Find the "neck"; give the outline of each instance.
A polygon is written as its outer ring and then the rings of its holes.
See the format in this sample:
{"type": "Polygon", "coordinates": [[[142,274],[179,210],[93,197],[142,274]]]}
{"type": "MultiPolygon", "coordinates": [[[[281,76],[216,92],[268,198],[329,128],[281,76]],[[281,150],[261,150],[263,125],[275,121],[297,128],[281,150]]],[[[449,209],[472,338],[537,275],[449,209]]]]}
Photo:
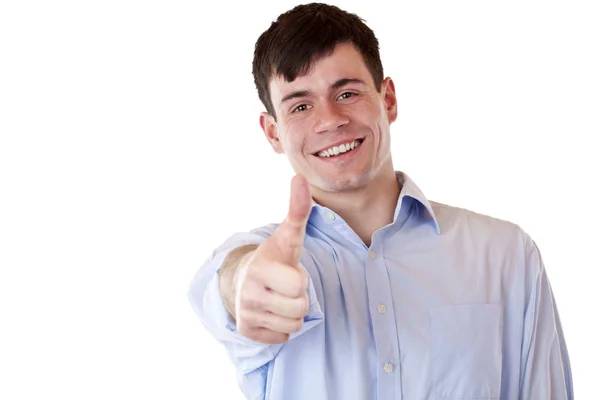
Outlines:
{"type": "Polygon", "coordinates": [[[398,183],[393,166],[386,169],[384,165],[377,175],[364,187],[341,192],[326,192],[313,188],[313,198],[317,203],[334,211],[342,217],[367,246],[370,246],[373,233],[379,229],[393,222],[394,214],[401,188],[398,183]]]}

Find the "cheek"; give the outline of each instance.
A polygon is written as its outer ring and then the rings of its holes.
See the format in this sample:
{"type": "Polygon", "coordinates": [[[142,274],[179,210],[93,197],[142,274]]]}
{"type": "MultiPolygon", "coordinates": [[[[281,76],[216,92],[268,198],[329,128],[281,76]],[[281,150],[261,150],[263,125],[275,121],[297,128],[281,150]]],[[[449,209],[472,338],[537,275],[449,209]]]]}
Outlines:
{"type": "Polygon", "coordinates": [[[279,145],[280,153],[285,154],[288,158],[295,157],[298,152],[298,145],[293,139],[293,135],[288,132],[284,133],[286,134],[281,135],[279,141],[279,145]]]}
{"type": "Polygon", "coordinates": [[[355,108],[352,111],[353,114],[360,119],[362,123],[373,126],[374,125],[379,125],[387,118],[386,115],[385,110],[376,103],[372,102],[365,102],[365,104],[357,104],[355,108]]]}
{"type": "Polygon", "coordinates": [[[306,129],[297,120],[286,125],[283,131],[282,129],[283,134],[280,136],[280,140],[284,149],[289,153],[296,153],[302,150],[305,136],[303,132],[306,132],[306,129]]]}

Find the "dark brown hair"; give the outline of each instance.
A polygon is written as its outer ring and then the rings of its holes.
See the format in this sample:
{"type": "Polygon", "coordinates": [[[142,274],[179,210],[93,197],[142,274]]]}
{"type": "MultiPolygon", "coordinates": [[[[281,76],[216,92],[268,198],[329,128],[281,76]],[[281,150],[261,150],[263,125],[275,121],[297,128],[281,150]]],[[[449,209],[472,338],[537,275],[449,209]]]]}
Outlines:
{"type": "Polygon", "coordinates": [[[338,43],[352,43],[361,54],[374,82],[376,89],[380,91],[383,78],[383,68],[380,58],[378,41],[374,33],[361,18],[331,5],[318,3],[300,5],[280,15],[258,39],[255,48],[253,64],[253,75],[259,98],[265,106],[268,113],[276,119],[276,115],[269,90],[269,81],[276,76],[281,76],[289,83],[298,77],[306,75],[315,61],[332,54],[338,43]]]}

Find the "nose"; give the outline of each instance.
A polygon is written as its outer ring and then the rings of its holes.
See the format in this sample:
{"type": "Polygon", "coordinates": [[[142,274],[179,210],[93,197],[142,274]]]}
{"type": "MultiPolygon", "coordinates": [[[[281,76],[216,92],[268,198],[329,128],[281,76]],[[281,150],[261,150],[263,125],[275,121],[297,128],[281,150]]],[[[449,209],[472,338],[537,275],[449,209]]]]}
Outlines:
{"type": "Polygon", "coordinates": [[[315,116],[315,132],[320,133],[337,130],[343,127],[349,123],[349,119],[348,115],[341,111],[337,104],[324,104],[319,107],[315,116]]]}

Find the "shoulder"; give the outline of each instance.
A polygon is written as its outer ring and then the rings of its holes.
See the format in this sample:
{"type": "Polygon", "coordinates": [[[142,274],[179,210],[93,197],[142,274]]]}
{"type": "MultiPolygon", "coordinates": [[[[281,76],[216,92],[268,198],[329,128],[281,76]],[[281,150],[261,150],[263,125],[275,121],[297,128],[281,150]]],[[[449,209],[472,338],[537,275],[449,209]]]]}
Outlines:
{"type": "Polygon", "coordinates": [[[432,207],[440,225],[442,234],[441,241],[449,251],[459,251],[468,255],[470,259],[479,261],[481,265],[485,265],[494,270],[501,271],[507,281],[523,288],[530,288],[542,271],[543,267],[539,251],[532,237],[517,223],[470,210],[439,203],[432,203],[432,207]]]}
{"type": "Polygon", "coordinates": [[[520,225],[512,221],[488,215],[471,210],[437,202],[430,201],[430,203],[442,232],[454,236],[460,237],[464,239],[470,239],[475,242],[499,246],[505,249],[509,248],[515,251],[525,253],[527,248],[531,247],[533,243],[531,238],[520,225]]]}

